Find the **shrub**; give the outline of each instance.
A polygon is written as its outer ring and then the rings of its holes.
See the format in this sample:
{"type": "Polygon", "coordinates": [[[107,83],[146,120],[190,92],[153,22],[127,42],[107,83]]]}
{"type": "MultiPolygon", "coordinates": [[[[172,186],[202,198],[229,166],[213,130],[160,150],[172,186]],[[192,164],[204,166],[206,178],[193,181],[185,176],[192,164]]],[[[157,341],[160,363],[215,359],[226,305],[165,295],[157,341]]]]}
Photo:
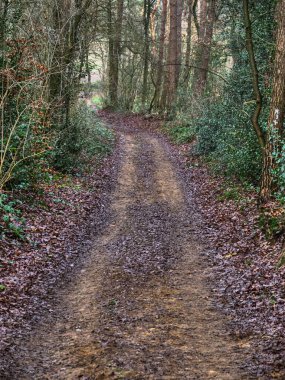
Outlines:
{"type": "Polygon", "coordinates": [[[25,220],[22,216],[22,214],[18,207],[22,203],[18,200],[9,200],[7,195],[3,193],[0,193],[0,213],[1,217],[0,224],[0,237],[3,238],[5,234],[9,234],[19,239],[23,240],[25,237],[24,228],[25,224],[25,220]]]}
{"type": "Polygon", "coordinates": [[[189,125],[182,125],[178,123],[175,122],[174,125],[171,123],[166,124],[164,127],[167,133],[174,142],[178,144],[190,143],[191,142],[195,139],[195,132],[193,128],[189,125]]]}
{"type": "Polygon", "coordinates": [[[57,144],[54,159],[55,167],[64,172],[80,171],[102,158],[111,152],[114,141],[114,136],[111,130],[105,127],[90,108],[83,103],[80,103],[73,111],[69,127],[63,130],[57,144]]]}
{"type": "Polygon", "coordinates": [[[209,158],[215,170],[229,176],[234,176],[243,181],[249,181],[253,183],[257,183],[259,178],[261,166],[261,154],[255,134],[249,121],[246,114],[243,114],[242,110],[237,110],[234,104],[229,101],[211,103],[204,111],[202,115],[197,120],[197,138],[196,153],[203,155],[209,158]]]}

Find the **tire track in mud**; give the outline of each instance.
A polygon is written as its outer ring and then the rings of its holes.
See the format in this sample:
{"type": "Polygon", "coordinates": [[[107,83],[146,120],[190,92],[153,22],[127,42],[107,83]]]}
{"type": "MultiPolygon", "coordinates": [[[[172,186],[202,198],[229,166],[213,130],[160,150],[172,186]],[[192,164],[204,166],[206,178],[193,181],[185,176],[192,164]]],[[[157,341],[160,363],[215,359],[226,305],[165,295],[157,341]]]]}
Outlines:
{"type": "Polygon", "coordinates": [[[209,288],[208,269],[202,255],[202,248],[193,237],[191,222],[191,211],[187,208],[182,189],[176,177],[175,168],[159,139],[139,132],[125,135],[124,153],[117,186],[112,198],[113,219],[102,235],[98,237],[88,260],[74,280],[58,291],[53,313],[42,322],[19,346],[19,356],[8,380],[19,379],[170,379],[198,379],[239,380],[252,378],[241,369],[246,359],[246,350],[238,342],[231,339],[226,330],[226,319],[215,309],[209,288]]]}

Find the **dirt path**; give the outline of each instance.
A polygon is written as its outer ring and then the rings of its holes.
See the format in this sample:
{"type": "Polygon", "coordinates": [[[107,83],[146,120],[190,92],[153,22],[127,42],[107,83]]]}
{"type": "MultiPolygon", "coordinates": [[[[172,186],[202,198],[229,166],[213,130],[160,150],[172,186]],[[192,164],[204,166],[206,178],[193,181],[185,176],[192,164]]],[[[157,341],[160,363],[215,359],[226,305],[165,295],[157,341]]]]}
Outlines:
{"type": "Polygon", "coordinates": [[[84,266],[74,278],[57,292],[52,311],[25,341],[18,342],[19,347],[9,380],[18,379],[171,379],[219,379],[251,379],[243,370],[247,355],[247,343],[232,340],[226,330],[226,320],[216,309],[211,295],[209,275],[201,246],[194,240],[191,223],[191,210],[186,206],[183,189],[176,177],[174,166],[160,140],[145,133],[124,134],[123,156],[117,188],[112,198],[113,217],[105,231],[94,243],[94,248],[84,266]]]}

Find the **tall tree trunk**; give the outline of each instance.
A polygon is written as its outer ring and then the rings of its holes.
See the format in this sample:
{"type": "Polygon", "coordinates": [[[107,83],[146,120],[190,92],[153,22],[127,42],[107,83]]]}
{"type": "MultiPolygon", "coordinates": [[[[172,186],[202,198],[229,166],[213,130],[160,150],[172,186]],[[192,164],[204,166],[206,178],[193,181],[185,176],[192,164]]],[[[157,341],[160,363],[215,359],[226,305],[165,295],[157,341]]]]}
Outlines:
{"type": "Polygon", "coordinates": [[[192,32],[192,14],[193,0],[188,0],[188,8],[187,27],[186,46],[185,60],[184,79],[184,85],[187,89],[188,86],[190,69],[191,46],[192,32]]]}
{"type": "Polygon", "coordinates": [[[2,2],[1,0],[0,15],[0,55],[1,53],[0,59],[0,61],[1,69],[4,65],[4,53],[5,41],[6,25],[8,12],[9,4],[9,0],[3,0],[2,2]]]}
{"type": "Polygon", "coordinates": [[[252,34],[252,28],[249,9],[249,0],[243,0],[243,6],[244,20],[246,35],[246,46],[248,54],[251,71],[253,91],[254,93],[256,106],[253,114],[251,118],[252,124],[257,136],[258,142],[262,152],[263,162],[262,176],[261,183],[261,188],[267,185],[270,181],[268,175],[271,179],[270,171],[271,165],[269,152],[266,147],[266,136],[260,126],[259,120],[262,108],[262,95],[260,90],[259,79],[259,74],[257,65],[255,57],[253,41],[252,34]]]}
{"type": "Polygon", "coordinates": [[[193,80],[192,91],[194,95],[199,97],[203,95],[206,87],[211,53],[211,47],[215,17],[215,0],[201,0],[199,31],[198,34],[198,41],[197,54],[193,80]]]}
{"type": "Polygon", "coordinates": [[[184,1],[182,0],[177,0],[176,22],[177,26],[176,27],[177,38],[176,49],[176,62],[175,66],[176,70],[175,75],[175,91],[177,92],[178,87],[182,61],[182,21],[183,5],[184,1]]]}
{"type": "Polygon", "coordinates": [[[71,90],[73,82],[77,79],[74,75],[75,54],[76,54],[78,50],[79,40],[79,33],[81,24],[86,11],[90,6],[93,0],[86,0],[83,4],[83,0],[75,0],[76,12],[74,16],[71,21],[70,33],[67,34],[65,55],[64,66],[66,69],[67,76],[66,74],[67,80],[64,84],[64,97],[65,119],[65,125],[68,126],[70,119],[70,113],[72,98],[72,94],[71,90]]]}
{"type": "Polygon", "coordinates": [[[159,50],[158,56],[157,71],[157,76],[156,83],[155,92],[153,100],[155,108],[160,108],[161,96],[161,90],[163,74],[164,51],[165,47],[165,34],[166,30],[167,10],[167,5],[168,1],[167,0],[163,0],[162,3],[161,25],[160,28],[159,50]]]}
{"type": "Polygon", "coordinates": [[[150,51],[149,50],[150,46],[149,33],[150,18],[151,12],[151,0],[144,0],[144,41],[144,60],[143,79],[142,100],[142,104],[143,108],[145,107],[146,99],[147,99],[148,87],[148,81],[149,59],[149,55],[150,51]]]}
{"type": "Polygon", "coordinates": [[[116,107],[117,102],[117,98],[116,93],[114,90],[115,85],[114,82],[114,29],[113,22],[112,4],[112,0],[109,0],[108,3],[107,11],[108,15],[108,48],[108,90],[109,100],[110,106],[116,107]]]}
{"type": "Polygon", "coordinates": [[[155,60],[157,60],[157,47],[155,41],[156,43],[156,26],[157,22],[156,21],[157,17],[157,12],[159,8],[160,5],[158,4],[161,3],[156,1],[158,0],[153,0],[152,11],[151,9],[150,20],[150,38],[152,45],[152,55],[155,60]]]}
{"type": "Polygon", "coordinates": [[[162,95],[163,108],[169,109],[171,104],[172,104],[174,99],[175,83],[176,70],[175,66],[176,62],[177,42],[177,27],[176,18],[177,8],[177,4],[176,0],[170,0],[170,4],[169,8],[170,12],[170,23],[169,32],[168,51],[167,64],[165,72],[164,84],[163,97],[162,95]]]}
{"type": "Polygon", "coordinates": [[[285,111],[285,12],[285,0],[279,0],[277,7],[277,23],[276,48],[273,75],[272,93],[271,98],[270,111],[267,124],[267,131],[266,142],[264,150],[264,158],[260,191],[260,196],[262,201],[267,201],[271,196],[273,188],[273,170],[276,166],[275,157],[281,154],[280,149],[280,143],[284,136],[284,132],[283,127],[285,111]]]}
{"type": "Polygon", "coordinates": [[[177,89],[179,78],[181,59],[181,28],[182,6],[182,0],[170,0],[170,19],[169,42],[168,49],[167,70],[165,71],[164,90],[163,88],[162,105],[164,109],[165,107],[168,111],[172,108],[176,101],[177,89]]]}
{"type": "Polygon", "coordinates": [[[62,97],[63,83],[64,61],[64,50],[63,46],[64,38],[64,34],[67,33],[67,25],[64,26],[64,5],[62,0],[54,2],[56,3],[53,5],[52,16],[53,25],[52,26],[55,32],[56,37],[53,48],[53,55],[51,60],[51,64],[48,87],[49,85],[49,102],[52,113],[51,117],[53,125],[61,125],[63,122],[63,114],[61,105],[62,97]]]}
{"type": "Polygon", "coordinates": [[[265,144],[265,140],[263,132],[259,124],[259,119],[262,108],[262,97],[259,84],[259,74],[255,57],[253,42],[252,34],[252,30],[249,9],[249,4],[248,0],[243,0],[243,4],[244,18],[246,34],[246,46],[249,58],[250,65],[251,69],[253,90],[255,98],[256,105],[255,110],[252,117],[252,124],[257,136],[260,147],[263,149],[265,144]]]}
{"type": "Polygon", "coordinates": [[[74,62],[76,53],[78,50],[78,44],[79,32],[82,21],[86,11],[90,6],[93,0],[75,0],[76,11],[72,18],[67,22],[65,22],[66,13],[71,6],[70,0],[67,1],[61,0],[61,2],[56,2],[53,8],[53,26],[57,34],[57,39],[55,43],[54,52],[51,65],[51,71],[49,81],[49,100],[52,107],[61,105],[61,100],[64,104],[64,108],[60,107],[61,111],[60,113],[55,112],[53,116],[53,122],[57,124],[64,124],[68,126],[72,94],[70,89],[72,88],[71,81],[79,79],[74,76],[74,62]]]}
{"type": "MultiPolygon", "coordinates": [[[[9,0],[5,0],[1,2],[1,6],[0,10],[1,14],[0,19],[0,69],[3,69],[5,66],[5,54],[6,34],[6,27],[8,12],[9,4],[9,0]]],[[[6,81],[2,75],[1,74],[0,89],[0,96],[4,96],[3,95],[6,90],[6,81]]]]}
{"type": "Polygon", "coordinates": [[[121,37],[123,16],[124,4],[124,0],[117,0],[117,11],[116,20],[113,24],[112,19],[112,1],[110,0],[109,3],[109,65],[109,94],[110,104],[112,108],[118,108],[118,93],[119,71],[119,66],[121,43],[121,37]]]}

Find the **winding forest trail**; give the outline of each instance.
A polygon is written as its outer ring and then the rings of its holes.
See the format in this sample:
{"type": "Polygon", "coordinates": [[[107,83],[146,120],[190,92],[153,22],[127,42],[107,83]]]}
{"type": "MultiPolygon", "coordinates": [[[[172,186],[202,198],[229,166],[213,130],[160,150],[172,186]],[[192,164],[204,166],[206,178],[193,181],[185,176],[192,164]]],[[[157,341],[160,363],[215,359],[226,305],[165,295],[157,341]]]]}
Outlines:
{"type": "Polygon", "coordinates": [[[187,205],[183,189],[176,175],[175,166],[162,142],[147,132],[123,133],[122,160],[116,189],[112,196],[112,218],[104,233],[95,240],[93,250],[75,278],[58,291],[53,306],[53,312],[34,329],[26,341],[19,343],[18,360],[9,379],[86,379],[199,379],[238,380],[251,378],[243,371],[247,347],[230,337],[226,329],[227,320],[216,310],[210,290],[209,270],[201,247],[194,237],[191,221],[191,210],[187,205]]]}

